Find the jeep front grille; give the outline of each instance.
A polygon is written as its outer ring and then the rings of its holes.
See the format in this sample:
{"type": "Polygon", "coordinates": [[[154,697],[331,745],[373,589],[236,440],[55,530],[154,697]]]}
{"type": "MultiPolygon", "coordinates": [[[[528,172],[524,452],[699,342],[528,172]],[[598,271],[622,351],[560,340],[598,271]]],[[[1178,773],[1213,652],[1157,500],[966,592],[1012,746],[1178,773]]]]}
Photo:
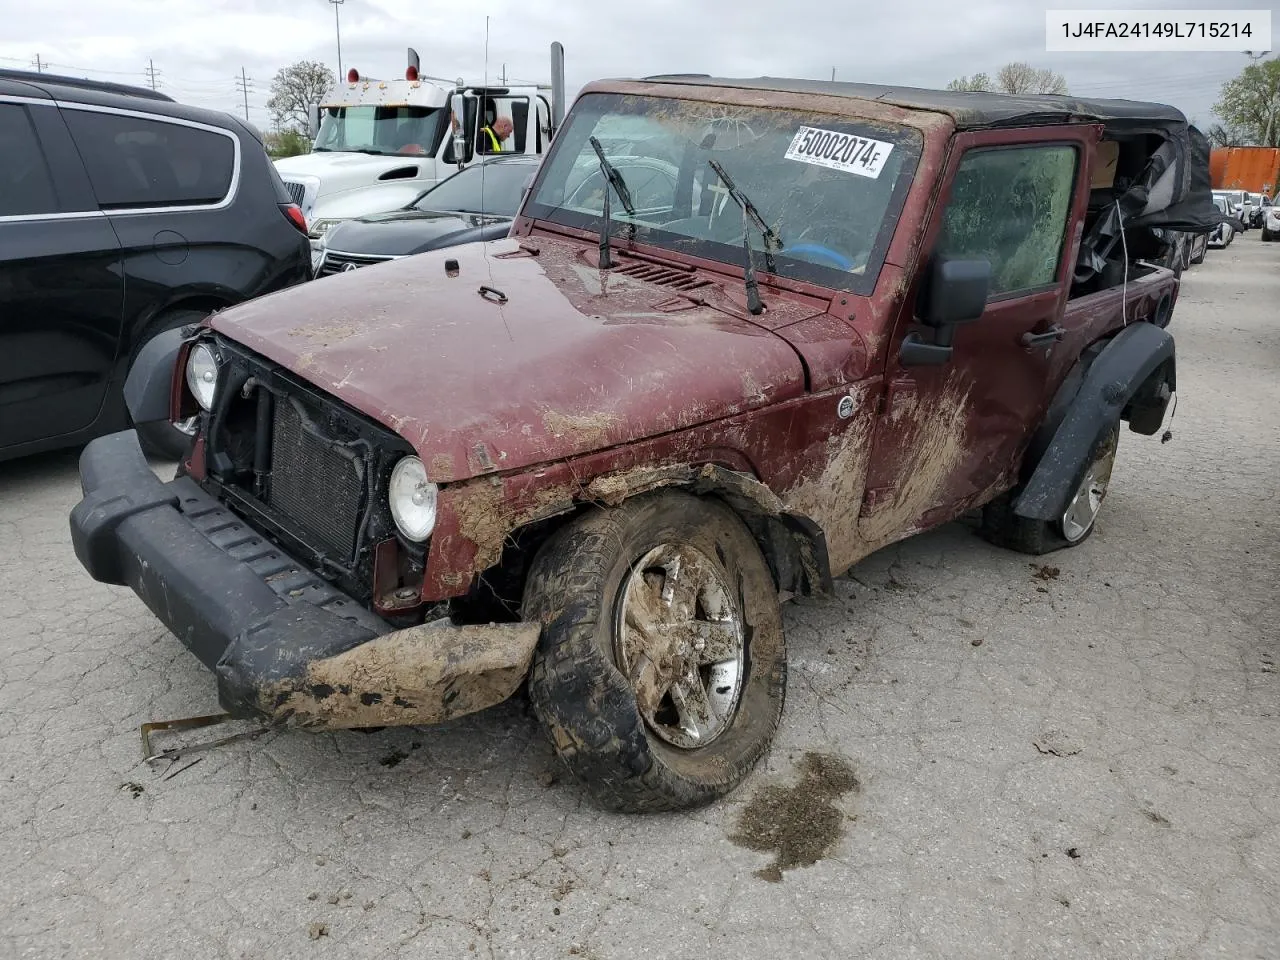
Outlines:
{"type": "Polygon", "coordinates": [[[355,450],[318,435],[321,428],[308,417],[295,398],[280,397],[274,405],[269,494],[268,505],[314,540],[345,561],[354,555],[361,516],[365,505],[367,463],[355,450]]]}

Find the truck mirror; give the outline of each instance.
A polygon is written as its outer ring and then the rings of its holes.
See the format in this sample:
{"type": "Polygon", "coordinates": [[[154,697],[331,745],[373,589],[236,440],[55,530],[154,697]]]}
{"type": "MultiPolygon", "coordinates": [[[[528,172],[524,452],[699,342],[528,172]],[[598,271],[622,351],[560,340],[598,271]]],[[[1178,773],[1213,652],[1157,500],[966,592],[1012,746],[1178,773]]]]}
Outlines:
{"type": "Polygon", "coordinates": [[[986,260],[940,259],[934,262],[921,300],[917,305],[917,315],[921,323],[936,328],[977,321],[983,315],[989,294],[992,276],[991,264],[986,260]]]}
{"type": "Polygon", "coordinates": [[[313,105],[308,116],[308,137],[314,141],[318,135],[321,121],[321,107],[318,105],[313,105]]]}

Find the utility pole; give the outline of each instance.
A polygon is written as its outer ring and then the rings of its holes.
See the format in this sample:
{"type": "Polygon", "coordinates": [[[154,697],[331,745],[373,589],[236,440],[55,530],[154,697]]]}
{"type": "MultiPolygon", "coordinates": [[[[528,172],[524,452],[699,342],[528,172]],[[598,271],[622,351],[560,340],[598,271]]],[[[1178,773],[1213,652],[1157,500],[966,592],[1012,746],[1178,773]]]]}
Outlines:
{"type": "Polygon", "coordinates": [[[44,64],[42,62],[40,53],[37,53],[33,62],[37,73],[42,73],[44,64]]]}
{"type": "Polygon", "coordinates": [[[158,72],[154,67],[153,59],[149,59],[148,63],[148,67],[144,72],[148,79],[152,90],[154,91],[158,89],[157,78],[158,72]]]}
{"type": "Polygon", "coordinates": [[[237,81],[237,87],[243,95],[244,103],[244,114],[247,122],[249,119],[249,114],[248,93],[252,82],[247,79],[244,66],[242,66],[241,74],[237,81]]]}
{"type": "Polygon", "coordinates": [[[335,12],[335,29],[337,41],[338,72],[337,76],[339,85],[344,81],[344,75],[342,69],[339,8],[346,0],[327,0],[333,5],[335,12]]]}
{"type": "Polygon", "coordinates": [[[836,77],[836,67],[832,67],[831,81],[834,82],[836,77]]]}
{"type": "Polygon", "coordinates": [[[506,65],[505,62],[502,66],[502,74],[501,85],[506,86],[507,82],[506,69],[506,65]]]}

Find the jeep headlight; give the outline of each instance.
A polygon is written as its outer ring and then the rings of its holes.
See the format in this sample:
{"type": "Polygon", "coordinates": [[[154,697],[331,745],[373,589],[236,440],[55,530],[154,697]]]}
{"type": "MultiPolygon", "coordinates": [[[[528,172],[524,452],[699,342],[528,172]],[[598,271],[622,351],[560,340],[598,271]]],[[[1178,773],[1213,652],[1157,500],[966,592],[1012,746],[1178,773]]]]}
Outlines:
{"type": "Polygon", "coordinates": [[[217,358],[210,346],[206,343],[198,343],[191,350],[188,356],[185,374],[187,385],[200,407],[207,412],[212,409],[216,391],[218,368],[217,358]]]}
{"type": "Polygon", "coordinates": [[[389,505],[394,522],[402,534],[411,541],[421,543],[429,537],[435,525],[438,487],[427,479],[425,467],[418,457],[410,455],[401,459],[392,470],[389,486],[389,505]]]}

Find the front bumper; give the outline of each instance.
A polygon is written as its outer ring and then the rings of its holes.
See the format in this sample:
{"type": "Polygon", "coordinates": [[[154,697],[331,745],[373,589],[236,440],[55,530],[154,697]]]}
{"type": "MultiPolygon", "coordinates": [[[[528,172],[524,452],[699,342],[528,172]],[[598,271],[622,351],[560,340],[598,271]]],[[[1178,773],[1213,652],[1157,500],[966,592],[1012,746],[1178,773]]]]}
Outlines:
{"type": "Polygon", "coordinates": [[[86,447],[79,461],[84,499],[71,511],[71,533],[75,554],[95,581],[130,586],[146,605],[216,676],[220,704],[230,714],[323,729],[436,723],[499,703],[515,692],[527,672],[539,634],[538,625],[523,623],[476,626],[432,624],[396,630],[260,535],[188,477],[162,483],[147,464],[133,430],[98,438],[86,447]]]}

